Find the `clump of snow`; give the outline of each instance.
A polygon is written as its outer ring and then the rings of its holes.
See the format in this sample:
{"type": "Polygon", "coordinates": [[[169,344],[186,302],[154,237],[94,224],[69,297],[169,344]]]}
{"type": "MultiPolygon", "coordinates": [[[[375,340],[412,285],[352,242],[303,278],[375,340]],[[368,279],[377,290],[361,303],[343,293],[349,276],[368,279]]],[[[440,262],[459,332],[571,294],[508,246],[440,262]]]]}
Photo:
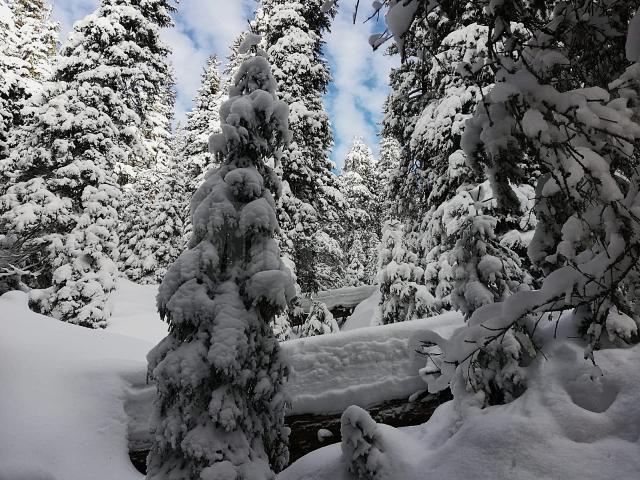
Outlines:
{"type": "Polygon", "coordinates": [[[323,442],[333,437],[333,433],[329,430],[321,428],[322,429],[318,429],[317,434],[318,441],[322,443],[323,442]]]}
{"type": "Polygon", "coordinates": [[[0,382],[3,391],[0,397],[0,478],[11,480],[21,479],[36,480],[140,480],[144,477],[130,463],[127,447],[127,417],[124,404],[130,385],[144,382],[146,371],[145,356],[151,345],[139,340],[102,331],[96,331],[61,322],[29,311],[26,293],[14,291],[0,297],[0,382]]]}

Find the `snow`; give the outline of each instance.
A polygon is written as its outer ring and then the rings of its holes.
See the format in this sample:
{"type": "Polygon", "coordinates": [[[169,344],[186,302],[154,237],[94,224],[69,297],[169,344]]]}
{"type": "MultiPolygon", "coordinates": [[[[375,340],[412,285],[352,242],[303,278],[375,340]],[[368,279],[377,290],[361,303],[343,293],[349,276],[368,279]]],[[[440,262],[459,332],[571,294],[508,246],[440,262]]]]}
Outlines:
{"type": "Polygon", "coordinates": [[[113,295],[113,313],[106,330],[111,333],[124,335],[143,340],[151,344],[156,344],[166,336],[168,331],[168,324],[160,320],[156,307],[156,296],[158,292],[158,285],[139,285],[124,278],[119,278],[116,290],[113,295]]]}
{"type": "MultiPolygon", "coordinates": [[[[546,359],[540,355],[527,369],[529,389],[511,404],[480,409],[463,402],[450,401],[440,406],[428,422],[420,426],[397,429],[367,421],[366,413],[350,408],[343,417],[343,425],[358,416],[360,428],[368,428],[369,436],[362,436],[360,453],[372,452],[365,463],[357,456],[343,456],[340,443],[327,446],[300,459],[280,474],[277,480],[354,480],[358,477],[347,472],[349,468],[372,467],[367,478],[381,480],[401,478],[405,480],[488,478],[499,480],[536,480],[541,478],[602,480],[636,478],[639,470],[638,441],[640,434],[640,410],[637,399],[640,394],[640,373],[637,368],[640,357],[640,346],[626,349],[604,349],[596,353],[597,368],[583,358],[583,346],[574,340],[560,337],[552,339],[553,323],[547,329],[546,359]]],[[[349,442],[354,442],[352,433],[343,449],[350,454],[349,442]]]]}
{"type": "Polygon", "coordinates": [[[330,310],[339,306],[346,307],[352,307],[356,306],[365,299],[369,298],[371,294],[379,288],[377,285],[365,285],[356,287],[345,287],[333,290],[321,291],[314,295],[312,299],[303,298],[302,303],[303,307],[307,312],[310,308],[312,301],[318,301],[324,303],[330,310]]]}
{"type": "Polygon", "coordinates": [[[381,299],[381,293],[378,287],[366,300],[365,300],[358,304],[351,315],[347,319],[340,331],[348,331],[364,327],[372,326],[380,323],[380,311],[378,307],[381,299]]]}
{"type": "Polygon", "coordinates": [[[145,355],[152,345],[139,340],[102,331],[95,331],[64,323],[32,312],[27,308],[27,294],[15,291],[0,297],[0,323],[3,333],[0,337],[0,381],[2,388],[0,399],[0,478],[34,480],[112,480],[138,480],[142,478],[129,461],[127,449],[127,418],[123,407],[129,386],[135,382],[143,382],[146,369],[145,355]]]}
{"type": "Polygon", "coordinates": [[[5,4],[4,0],[0,1],[0,22],[1,22],[13,28],[13,16],[11,11],[8,5],[5,4]]]}
{"type": "Polygon", "coordinates": [[[627,39],[626,40],[626,57],[631,62],[635,62],[640,61],[640,8],[638,10],[629,23],[627,39]]]}
{"type": "Polygon", "coordinates": [[[292,399],[292,414],[340,412],[351,404],[367,407],[387,400],[406,398],[417,391],[425,388],[424,382],[420,379],[419,370],[426,362],[425,358],[414,351],[421,345],[423,331],[432,330],[445,337],[449,336],[464,323],[459,313],[448,313],[436,317],[365,328],[329,335],[324,335],[287,341],[280,345],[288,359],[290,374],[287,390],[292,399]]]}

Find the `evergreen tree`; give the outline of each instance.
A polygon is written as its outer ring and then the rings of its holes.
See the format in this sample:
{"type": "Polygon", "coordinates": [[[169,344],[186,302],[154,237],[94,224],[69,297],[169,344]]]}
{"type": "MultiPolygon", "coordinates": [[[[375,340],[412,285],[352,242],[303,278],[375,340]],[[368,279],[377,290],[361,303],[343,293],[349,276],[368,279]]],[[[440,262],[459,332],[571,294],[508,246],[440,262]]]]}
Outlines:
{"type": "Polygon", "coordinates": [[[639,3],[620,0],[604,3],[580,1],[562,2],[547,10],[542,3],[521,9],[519,4],[482,2],[489,27],[484,35],[489,68],[461,70],[465,76],[491,75],[495,84],[467,123],[461,144],[473,169],[486,171],[499,207],[506,212],[518,211],[518,193],[514,185],[526,183],[532,171],[522,166],[526,159],[536,159],[536,230],[528,249],[530,259],[545,275],[540,289],[515,293],[502,302],[480,308],[449,341],[430,333],[428,340],[438,343],[443,349],[442,376],[430,385],[432,392],[451,384],[457,397],[475,391],[475,400],[484,405],[508,402],[522,393],[527,385],[520,367],[537,353],[533,336],[539,318],[551,311],[575,310],[563,320],[578,323],[586,339],[585,357],[596,363],[594,354],[606,335],[610,341],[624,343],[637,340],[638,317],[634,317],[635,290],[628,287],[635,281],[640,251],[640,222],[635,212],[639,208],[637,146],[640,130],[638,121],[639,75],[637,47],[640,29],[640,16],[628,23],[639,3]],[[624,33],[628,26],[629,34],[625,49],[624,33]]]}
{"type": "Polygon", "coordinates": [[[375,172],[381,211],[379,223],[381,228],[383,222],[391,217],[391,213],[395,200],[392,195],[391,191],[392,173],[398,169],[401,152],[401,146],[394,137],[382,135],[380,142],[380,155],[376,167],[375,172]]]}
{"type": "Polygon", "coordinates": [[[219,63],[216,57],[212,56],[208,60],[201,77],[201,85],[196,94],[193,110],[187,113],[187,121],[184,130],[184,149],[182,153],[185,162],[188,166],[189,190],[194,193],[203,180],[205,172],[216,163],[214,155],[208,151],[209,138],[212,134],[220,131],[219,110],[225,96],[218,71],[219,63]]]}
{"type": "Polygon", "coordinates": [[[120,25],[121,30],[110,32],[106,38],[111,38],[112,42],[105,48],[104,41],[96,36],[104,34],[100,29],[95,28],[86,35],[96,35],[91,47],[85,54],[94,61],[102,61],[105,68],[104,83],[115,91],[119,92],[129,108],[135,112],[141,120],[138,124],[125,126],[135,130],[139,145],[134,154],[128,157],[125,163],[118,166],[119,181],[122,185],[135,181],[138,170],[153,167],[162,156],[163,140],[170,122],[173,105],[173,75],[168,58],[170,51],[160,38],[160,29],[171,26],[172,22],[169,13],[173,11],[170,0],[102,0],[98,15],[114,25],[120,25]]]}
{"type": "Polygon", "coordinates": [[[290,105],[290,125],[293,135],[292,141],[277,160],[285,185],[277,207],[281,229],[281,249],[295,267],[297,281],[303,292],[311,292],[334,287],[339,284],[343,268],[341,250],[335,239],[341,237],[338,210],[342,204],[335,176],[331,172],[333,165],[328,158],[328,152],[332,145],[332,139],[329,121],[322,102],[330,77],[328,66],[321,53],[323,33],[328,30],[336,8],[322,9],[323,0],[303,2],[288,0],[265,0],[257,16],[256,29],[264,37],[263,46],[273,67],[273,73],[280,86],[279,96],[290,105]]]}
{"type": "Polygon", "coordinates": [[[4,0],[0,0],[0,30],[3,40],[0,44],[0,162],[8,156],[10,149],[10,138],[15,125],[20,121],[18,113],[23,105],[23,101],[26,95],[28,71],[29,65],[20,57],[19,40],[13,14],[4,0]]]}
{"type": "Polygon", "coordinates": [[[153,116],[142,123],[144,127],[156,126],[141,140],[145,143],[145,152],[154,155],[154,165],[144,169],[131,169],[133,181],[123,186],[123,193],[119,211],[120,219],[118,230],[120,242],[119,268],[130,280],[140,283],[159,283],[169,266],[183,249],[185,224],[187,219],[189,197],[185,183],[187,179],[183,161],[175,147],[178,141],[171,136],[169,123],[172,116],[174,97],[172,90],[168,89],[166,93],[156,102],[154,110],[147,113],[153,116]]]}
{"type": "Polygon", "coordinates": [[[123,187],[123,197],[119,211],[120,216],[119,231],[121,246],[119,266],[131,280],[144,283],[155,283],[160,279],[181,248],[183,225],[186,215],[182,179],[170,177],[178,172],[171,146],[172,142],[171,125],[175,101],[173,70],[170,66],[168,56],[171,50],[160,40],[160,29],[173,25],[169,14],[173,9],[169,0],[154,0],[143,2],[135,0],[102,0],[101,12],[108,17],[114,15],[121,19],[123,44],[119,46],[126,55],[121,58],[112,58],[112,65],[121,70],[122,75],[109,77],[114,89],[121,88],[123,97],[131,109],[137,112],[141,120],[134,128],[139,147],[125,162],[118,165],[118,181],[123,187]],[[167,203],[169,195],[177,194],[180,203],[174,206],[167,203]]]}
{"type": "Polygon", "coordinates": [[[184,234],[190,196],[187,190],[186,182],[188,177],[180,157],[175,157],[171,164],[162,168],[154,168],[140,172],[136,183],[125,186],[124,197],[127,203],[120,213],[128,220],[120,222],[120,268],[131,281],[144,284],[157,284],[162,280],[168,268],[177,258],[184,248],[184,234]]]}
{"type": "Polygon", "coordinates": [[[383,229],[379,252],[379,268],[378,281],[380,285],[381,295],[380,305],[382,321],[385,324],[400,322],[434,315],[437,311],[439,306],[422,282],[424,271],[418,264],[417,256],[408,250],[403,240],[403,226],[396,218],[385,222],[383,229]]]}
{"type": "MultiPolygon", "coordinates": [[[[530,264],[526,257],[527,232],[533,229],[536,220],[532,213],[535,176],[535,161],[520,158],[520,167],[526,163],[533,166],[527,180],[521,179],[511,208],[505,210],[496,200],[500,194],[480,170],[468,168],[461,141],[466,122],[491,86],[492,78],[481,68],[487,55],[486,20],[483,12],[477,5],[443,1],[436,2],[428,14],[425,5],[419,5],[402,38],[402,52],[406,60],[392,75],[393,89],[386,107],[385,134],[394,136],[403,146],[398,168],[392,176],[390,196],[396,201],[394,212],[405,224],[405,241],[408,249],[418,256],[420,266],[425,270],[424,284],[441,308],[456,308],[469,315],[479,306],[502,299],[509,294],[531,285],[530,264]],[[465,71],[479,71],[473,78],[466,76],[465,71]]],[[[403,9],[401,5],[394,4],[391,8],[403,9]]]]}
{"type": "Polygon", "coordinates": [[[57,49],[59,24],[50,21],[52,8],[43,0],[12,0],[11,7],[14,15],[19,41],[19,52],[21,57],[29,66],[29,76],[34,80],[33,85],[37,88],[40,83],[48,79],[52,72],[52,61],[57,49]]]}
{"type": "MultiPolygon", "coordinates": [[[[0,0],[0,34],[3,40],[0,44],[0,170],[0,196],[6,191],[11,178],[3,173],[9,164],[7,158],[11,150],[11,140],[15,126],[19,121],[18,113],[25,95],[26,85],[24,79],[28,73],[28,65],[20,58],[18,48],[18,40],[12,11],[4,0],[0,0]]],[[[7,229],[0,229],[0,294],[19,286],[22,273],[28,265],[25,254],[15,235],[7,229]]]]}
{"type": "Polygon", "coordinates": [[[342,247],[345,252],[346,276],[343,284],[349,286],[355,286],[373,283],[377,272],[377,255],[367,257],[365,253],[376,252],[380,231],[382,211],[377,178],[371,149],[365,145],[361,138],[355,138],[352,147],[346,157],[343,169],[339,179],[340,190],[349,208],[341,218],[343,235],[342,242],[342,247]]]}
{"type": "Polygon", "coordinates": [[[159,388],[153,424],[155,443],[148,459],[148,479],[272,479],[288,462],[287,439],[288,431],[284,423],[285,396],[282,389],[287,370],[269,324],[295,293],[289,272],[283,265],[274,236],[278,228],[272,191],[278,191],[278,178],[266,163],[278,145],[289,138],[287,105],[276,97],[276,83],[265,57],[256,56],[246,59],[236,74],[234,84],[220,110],[222,132],[213,136],[211,144],[216,153],[225,156],[222,165],[208,172],[192,201],[193,234],[187,249],[170,268],[161,285],[158,300],[160,315],[170,323],[169,335],[148,355],[150,373],[159,388]]]}
{"type": "Polygon", "coordinates": [[[118,76],[118,67],[109,63],[109,52],[113,53],[122,40],[113,33],[120,30],[119,17],[100,10],[76,24],[68,43],[63,49],[51,82],[47,83],[38,103],[34,103],[26,112],[30,121],[23,129],[20,146],[0,168],[4,178],[10,178],[11,184],[0,200],[3,230],[14,232],[21,249],[28,258],[24,260],[38,272],[34,286],[49,288],[31,291],[30,304],[37,310],[63,320],[91,327],[104,326],[110,314],[109,295],[115,286],[118,239],[116,231],[118,221],[117,208],[120,191],[114,174],[116,162],[125,162],[135,147],[133,132],[122,125],[138,125],[139,119],[115,89],[105,84],[105,76],[118,76]]]}
{"type": "Polygon", "coordinates": [[[307,337],[335,333],[339,332],[339,327],[333,316],[324,303],[318,301],[314,301],[311,306],[310,312],[301,328],[300,335],[302,337],[307,337]]]}

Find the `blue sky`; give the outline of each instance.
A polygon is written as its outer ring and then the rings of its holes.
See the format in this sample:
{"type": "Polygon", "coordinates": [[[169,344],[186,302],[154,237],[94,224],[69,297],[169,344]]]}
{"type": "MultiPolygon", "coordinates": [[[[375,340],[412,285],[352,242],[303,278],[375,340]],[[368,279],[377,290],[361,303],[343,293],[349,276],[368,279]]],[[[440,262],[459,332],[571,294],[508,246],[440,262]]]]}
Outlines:
{"type": "MultiPolygon", "coordinates": [[[[330,156],[340,168],[354,136],[361,136],[377,152],[377,136],[382,107],[387,91],[388,72],[396,60],[383,55],[381,51],[372,52],[367,40],[372,30],[377,27],[372,23],[354,25],[350,20],[356,0],[341,0],[339,13],[326,40],[325,52],[329,60],[334,80],[325,99],[325,103],[331,119],[335,140],[335,146],[330,156]]],[[[248,19],[252,17],[256,4],[255,0],[181,0],[174,18],[176,28],[163,31],[163,38],[172,47],[177,85],[177,120],[183,119],[185,114],[191,107],[193,97],[200,83],[200,75],[209,55],[215,52],[221,60],[226,57],[230,43],[247,25],[248,19]]],[[[52,0],[54,18],[61,23],[63,42],[72,27],[73,23],[97,8],[99,0],[52,0]]]]}

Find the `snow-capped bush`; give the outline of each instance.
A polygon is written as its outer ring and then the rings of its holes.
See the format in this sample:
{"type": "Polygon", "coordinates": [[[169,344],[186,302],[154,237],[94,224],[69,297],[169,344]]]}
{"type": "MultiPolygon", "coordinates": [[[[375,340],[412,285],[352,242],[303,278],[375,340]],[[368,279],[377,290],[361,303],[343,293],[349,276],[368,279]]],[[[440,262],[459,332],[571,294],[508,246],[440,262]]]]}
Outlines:
{"type": "Polygon", "coordinates": [[[310,311],[302,326],[300,333],[300,337],[307,337],[335,333],[339,332],[339,328],[337,323],[333,316],[324,303],[319,301],[314,301],[311,306],[310,311]]]}
{"type": "Polygon", "coordinates": [[[423,269],[417,265],[418,261],[416,255],[408,251],[403,240],[403,225],[397,220],[392,219],[385,222],[379,250],[379,267],[378,280],[382,294],[380,305],[383,323],[386,324],[421,318],[437,314],[440,307],[438,303],[422,283],[424,274],[423,269]]]}

